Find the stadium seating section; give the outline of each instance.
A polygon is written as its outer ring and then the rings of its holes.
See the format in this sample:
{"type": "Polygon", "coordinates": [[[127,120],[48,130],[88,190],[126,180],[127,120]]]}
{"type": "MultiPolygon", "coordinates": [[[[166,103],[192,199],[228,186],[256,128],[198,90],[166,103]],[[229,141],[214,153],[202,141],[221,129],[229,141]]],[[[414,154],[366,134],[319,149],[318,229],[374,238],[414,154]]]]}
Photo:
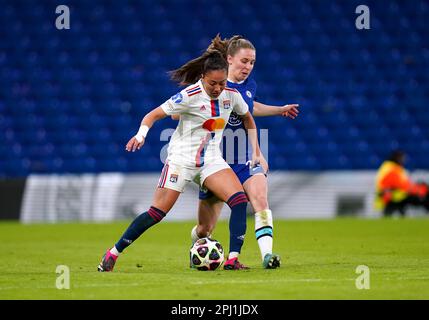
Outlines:
{"type": "Polygon", "coordinates": [[[160,141],[160,133],[167,128],[174,128],[174,121],[169,119],[156,124],[150,132],[146,146],[134,154],[125,152],[125,143],[137,130],[142,116],[177,92],[179,88],[169,80],[166,72],[199,55],[218,32],[225,38],[239,33],[251,39],[258,50],[254,76],[258,84],[258,100],[268,104],[300,103],[301,115],[294,121],[279,117],[257,119],[258,127],[269,129],[269,160],[272,170],[319,170],[376,169],[392,148],[402,148],[409,154],[409,168],[429,168],[429,27],[429,1],[365,1],[371,11],[371,30],[357,30],[355,26],[356,8],[362,1],[349,0],[277,1],[175,1],[171,0],[111,1],[99,0],[63,1],[71,10],[71,30],[56,30],[55,25],[57,1],[20,0],[16,1],[0,0],[0,176],[5,177],[25,176],[31,173],[62,173],[158,171],[162,166],[159,154],[166,141],[160,141]]]}

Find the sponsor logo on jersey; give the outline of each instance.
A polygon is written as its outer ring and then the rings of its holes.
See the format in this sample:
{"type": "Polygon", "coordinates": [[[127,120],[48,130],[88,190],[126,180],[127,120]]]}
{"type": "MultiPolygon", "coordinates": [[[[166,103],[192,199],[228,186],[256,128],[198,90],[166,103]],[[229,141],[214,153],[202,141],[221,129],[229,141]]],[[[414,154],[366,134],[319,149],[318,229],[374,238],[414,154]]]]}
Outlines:
{"type": "Polygon", "coordinates": [[[200,111],[206,111],[206,109],[205,105],[203,105],[200,107],[200,111]]]}
{"type": "Polygon", "coordinates": [[[205,129],[211,132],[215,131],[216,130],[222,130],[225,126],[225,120],[222,118],[217,118],[213,119],[213,118],[205,121],[202,126],[205,129]]]}
{"type": "Polygon", "coordinates": [[[173,102],[177,104],[182,102],[183,98],[182,94],[180,92],[175,95],[171,97],[171,99],[173,102]]]}
{"type": "Polygon", "coordinates": [[[240,126],[242,123],[241,118],[234,112],[232,112],[228,121],[229,125],[234,126],[240,126]]]}

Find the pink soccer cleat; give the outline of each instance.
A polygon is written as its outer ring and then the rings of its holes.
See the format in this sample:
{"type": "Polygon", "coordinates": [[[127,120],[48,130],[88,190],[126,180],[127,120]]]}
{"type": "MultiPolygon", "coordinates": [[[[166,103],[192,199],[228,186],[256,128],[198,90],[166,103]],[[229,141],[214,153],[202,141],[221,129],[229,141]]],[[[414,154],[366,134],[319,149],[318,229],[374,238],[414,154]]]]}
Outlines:
{"type": "Polygon", "coordinates": [[[245,270],[250,269],[250,268],[244,265],[239,262],[237,257],[229,259],[224,263],[224,270],[245,270]]]}
{"type": "Polygon", "coordinates": [[[114,266],[118,257],[110,252],[110,250],[109,248],[105,254],[104,254],[100,263],[98,266],[98,271],[101,272],[108,272],[113,271],[114,266]]]}

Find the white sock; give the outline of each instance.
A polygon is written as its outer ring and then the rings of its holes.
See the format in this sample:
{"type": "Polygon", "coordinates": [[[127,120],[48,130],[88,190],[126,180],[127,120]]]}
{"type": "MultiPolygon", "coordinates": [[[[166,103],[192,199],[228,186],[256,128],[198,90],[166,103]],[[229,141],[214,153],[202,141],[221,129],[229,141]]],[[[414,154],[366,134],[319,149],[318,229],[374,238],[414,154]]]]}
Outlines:
{"type": "Polygon", "coordinates": [[[228,256],[228,260],[234,258],[238,258],[239,254],[238,252],[230,252],[228,256]]]}
{"type": "Polygon", "coordinates": [[[273,225],[272,214],[271,210],[267,209],[255,213],[255,233],[261,253],[262,261],[267,253],[272,253],[273,239],[272,234],[273,236],[273,225]]]}
{"type": "Polygon", "coordinates": [[[119,256],[120,254],[121,253],[117,250],[115,246],[114,246],[110,249],[110,253],[116,256],[119,256]]]}
{"type": "MultiPolygon", "coordinates": [[[[192,246],[198,239],[202,238],[198,236],[197,231],[197,226],[198,225],[194,226],[191,232],[191,234],[192,246]]],[[[212,235],[210,234],[205,237],[211,238],[212,235]]]]}
{"type": "Polygon", "coordinates": [[[197,231],[197,226],[198,225],[194,226],[191,232],[191,237],[192,245],[196,244],[194,243],[199,239],[196,229],[197,231]]]}

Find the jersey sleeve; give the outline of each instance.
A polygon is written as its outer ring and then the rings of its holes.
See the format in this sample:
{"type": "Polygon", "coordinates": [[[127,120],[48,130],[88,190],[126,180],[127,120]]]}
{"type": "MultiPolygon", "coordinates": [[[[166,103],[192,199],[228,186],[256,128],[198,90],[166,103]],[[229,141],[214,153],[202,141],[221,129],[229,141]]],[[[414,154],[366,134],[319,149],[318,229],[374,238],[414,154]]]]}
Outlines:
{"type": "Polygon", "coordinates": [[[241,95],[242,94],[237,93],[235,94],[234,95],[234,105],[233,110],[236,114],[241,115],[242,115],[246,114],[249,110],[249,108],[247,104],[241,95]]]}
{"type": "Polygon", "coordinates": [[[161,107],[166,114],[169,115],[179,114],[184,113],[184,111],[188,109],[188,102],[189,98],[184,91],[181,91],[173,96],[162,104],[161,107]]]}

